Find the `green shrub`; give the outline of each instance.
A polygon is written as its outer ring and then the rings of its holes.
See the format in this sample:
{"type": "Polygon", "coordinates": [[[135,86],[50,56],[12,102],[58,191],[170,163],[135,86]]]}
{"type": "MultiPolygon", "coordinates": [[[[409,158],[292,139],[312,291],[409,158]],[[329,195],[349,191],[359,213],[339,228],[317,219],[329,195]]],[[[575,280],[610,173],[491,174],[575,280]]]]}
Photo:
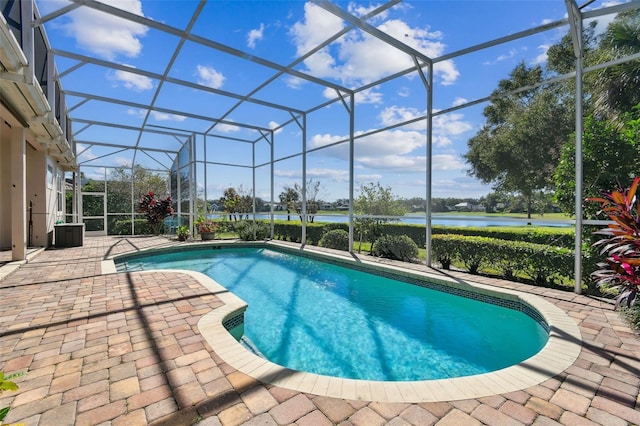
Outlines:
{"type": "Polygon", "coordinates": [[[495,239],[485,237],[471,236],[465,236],[464,238],[457,241],[456,253],[458,258],[469,272],[476,274],[480,268],[491,262],[490,256],[495,247],[495,239]]]}
{"type": "Polygon", "coordinates": [[[455,235],[445,234],[432,235],[431,249],[432,247],[432,258],[441,264],[442,268],[446,270],[450,269],[451,262],[458,258],[457,250],[459,237],[455,235]]]}
{"type": "MultiPolygon", "coordinates": [[[[301,224],[299,221],[281,221],[274,221],[274,238],[280,240],[300,243],[302,241],[301,224]]],[[[341,229],[348,230],[348,224],[307,223],[306,228],[306,243],[313,245],[317,245],[326,231],[333,229],[341,229]]]]}
{"type": "Polygon", "coordinates": [[[410,262],[414,261],[418,255],[419,249],[416,243],[409,237],[405,235],[383,235],[374,242],[372,253],[375,256],[410,262]]]}
{"type": "Polygon", "coordinates": [[[512,278],[517,274],[523,274],[535,281],[539,285],[553,284],[556,279],[573,277],[574,271],[574,252],[569,249],[521,241],[507,241],[496,239],[458,235],[445,234],[432,236],[432,255],[446,270],[452,262],[462,263],[470,272],[476,273],[486,267],[500,272],[507,278],[512,278]]]}
{"type": "MultiPolygon", "coordinates": [[[[110,235],[131,235],[131,219],[125,220],[119,220],[115,222],[111,230],[110,235]]],[[[152,227],[146,219],[134,219],[134,235],[151,235],[155,232],[152,227]]]]}
{"type": "Polygon", "coordinates": [[[637,303],[630,307],[622,306],[621,311],[623,316],[629,323],[632,329],[637,332],[640,332],[640,304],[637,303]]]}
{"type": "Polygon", "coordinates": [[[269,226],[266,222],[262,221],[257,221],[255,222],[243,220],[235,223],[235,229],[238,234],[240,239],[244,241],[257,241],[267,239],[270,235],[270,230],[269,226]]]}
{"type": "Polygon", "coordinates": [[[325,233],[319,242],[319,246],[335,249],[341,250],[345,250],[345,251],[349,249],[349,236],[348,232],[342,229],[334,229],[325,233]]]}

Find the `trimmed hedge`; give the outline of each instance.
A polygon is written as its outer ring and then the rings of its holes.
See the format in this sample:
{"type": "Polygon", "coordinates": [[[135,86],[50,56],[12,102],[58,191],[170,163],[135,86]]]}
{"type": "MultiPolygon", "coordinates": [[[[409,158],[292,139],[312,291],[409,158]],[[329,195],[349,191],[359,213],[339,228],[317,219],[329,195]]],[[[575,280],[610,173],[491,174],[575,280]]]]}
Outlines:
{"type": "MultiPolygon", "coordinates": [[[[125,220],[119,220],[115,221],[113,227],[110,231],[110,235],[131,235],[131,219],[125,220]]],[[[134,235],[153,235],[153,229],[146,219],[134,219],[134,235]]]]}
{"type": "MultiPolygon", "coordinates": [[[[499,227],[457,227],[437,225],[432,227],[432,235],[450,234],[482,237],[513,241],[519,241],[563,247],[570,249],[574,247],[574,231],[570,228],[547,229],[533,228],[499,227]]],[[[425,248],[426,234],[425,225],[393,223],[380,224],[380,232],[385,235],[407,235],[421,248],[425,248]]],[[[285,241],[300,242],[301,238],[301,225],[299,221],[274,221],[274,237],[285,241]]],[[[323,233],[333,229],[342,229],[348,232],[348,223],[307,223],[307,241],[311,244],[317,244],[322,237],[323,233]]]]}
{"type": "MultiPolygon", "coordinates": [[[[574,246],[575,232],[570,228],[546,229],[536,228],[508,227],[461,227],[452,226],[434,225],[432,228],[432,235],[449,234],[484,237],[504,240],[517,241],[524,241],[539,244],[544,244],[562,247],[571,248],[574,246]]],[[[419,247],[424,248],[426,239],[426,230],[424,225],[388,223],[381,225],[381,233],[389,235],[406,235],[413,239],[419,247]]]]}
{"type": "MultiPolygon", "coordinates": [[[[301,223],[298,221],[274,221],[274,238],[276,239],[300,243],[301,241],[301,223]]],[[[313,245],[318,245],[325,232],[334,229],[345,229],[348,233],[348,224],[339,224],[333,223],[329,224],[323,223],[307,223],[306,229],[307,239],[307,243],[313,245]]]]}
{"type": "Polygon", "coordinates": [[[569,249],[521,241],[508,241],[492,238],[447,234],[442,235],[433,235],[432,242],[432,256],[447,270],[452,262],[460,262],[472,273],[489,268],[496,270],[501,273],[507,278],[512,278],[517,275],[524,274],[540,285],[554,284],[557,280],[572,279],[574,274],[574,251],[569,249]]]}

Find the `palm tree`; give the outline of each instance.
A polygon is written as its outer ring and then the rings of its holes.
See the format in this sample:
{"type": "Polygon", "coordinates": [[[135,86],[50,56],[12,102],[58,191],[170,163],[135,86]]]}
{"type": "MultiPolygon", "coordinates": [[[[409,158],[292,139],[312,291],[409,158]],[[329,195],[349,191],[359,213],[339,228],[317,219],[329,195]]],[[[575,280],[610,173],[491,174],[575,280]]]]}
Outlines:
{"type": "MultiPolygon", "coordinates": [[[[622,125],[622,115],[630,110],[640,102],[640,58],[606,68],[597,73],[593,88],[595,113],[598,117],[612,120],[616,124],[622,125]]],[[[620,13],[603,34],[597,53],[600,63],[625,57],[640,52],[640,9],[620,13]]]]}

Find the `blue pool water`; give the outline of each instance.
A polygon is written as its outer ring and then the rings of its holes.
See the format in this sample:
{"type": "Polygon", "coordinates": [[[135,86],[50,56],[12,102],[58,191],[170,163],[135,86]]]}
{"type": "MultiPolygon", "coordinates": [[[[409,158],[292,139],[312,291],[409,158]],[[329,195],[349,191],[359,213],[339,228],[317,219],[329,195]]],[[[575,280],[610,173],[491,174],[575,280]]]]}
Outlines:
{"type": "Polygon", "coordinates": [[[540,324],[522,312],[311,259],[264,248],[227,248],[215,250],[210,248],[131,258],[119,270],[160,269],[188,269],[202,272],[212,278],[248,303],[244,327],[245,334],[264,356],[272,362],[297,370],[338,377],[390,381],[422,380],[457,377],[485,373],[516,364],[538,352],[547,341],[548,335],[540,324]]]}

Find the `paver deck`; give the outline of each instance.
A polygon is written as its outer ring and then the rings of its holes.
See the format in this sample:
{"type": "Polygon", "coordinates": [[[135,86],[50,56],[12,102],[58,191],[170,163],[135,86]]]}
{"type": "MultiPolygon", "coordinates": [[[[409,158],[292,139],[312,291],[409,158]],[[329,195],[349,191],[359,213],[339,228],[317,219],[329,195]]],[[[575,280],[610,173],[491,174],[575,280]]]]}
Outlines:
{"type": "Polygon", "coordinates": [[[5,275],[8,264],[0,268],[0,371],[27,373],[14,381],[21,387],[17,392],[5,392],[0,399],[0,407],[12,406],[5,421],[30,425],[263,425],[377,425],[437,425],[512,424],[619,425],[640,424],[640,339],[630,330],[608,302],[576,294],[454,272],[448,272],[458,278],[535,294],[565,311],[578,324],[584,344],[576,362],[559,375],[523,390],[475,399],[410,404],[349,400],[315,395],[260,383],[224,363],[199,332],[197,322],[213,309],[222,305],[222,301],[189,275],[170,271],[101,275],[101,261],[116,254],[178,243],[162,237],[87,237],[83,247],[45,250],[5,275]]]}

